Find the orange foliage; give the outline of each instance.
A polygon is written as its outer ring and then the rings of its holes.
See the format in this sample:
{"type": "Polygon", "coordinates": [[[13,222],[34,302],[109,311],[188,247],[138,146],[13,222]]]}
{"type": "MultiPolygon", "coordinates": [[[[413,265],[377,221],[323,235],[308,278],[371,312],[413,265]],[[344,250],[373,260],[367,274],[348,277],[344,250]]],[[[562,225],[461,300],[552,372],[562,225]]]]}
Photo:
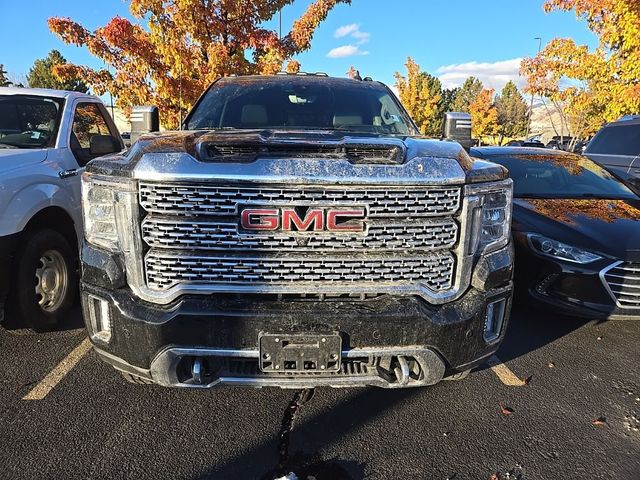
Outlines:
{"type": "Polygon", "coordinates": [[[494,89],[483,89],[476,98],[470,105],[470,113],[472,117],[472,121],[473,127],[472,134],[474,138],[479,138],[486,136],[496,135],[499,131],[498,118],[498,111],[493,101],[494,93],[494,89]]]}
{"type": "Polygon", "coordinates": [[[348,3],[352,0],[315,0],[301,17],[294,22],[292,30],[280,39],[276,33],[263,27],[282,8],[295,0],[130,0],[130,11],[137,20],[146,23],[146,28],[125,18],[115,17],[106,25],[92,32],[71,19],[55,17],[49,19],[49,28],[68,44],[86,47],[92,54],[105,62],[111,68],[95,70],[87,67],[67,64],[56,68],[56,74],[61,77],[79,76],[99,95],[109,91],[116,97],[119,106],[126,109],[139,104],[159,105],[164,126],[177,127],[179,112],[188,110],[208,85],[219,77],[234,74],[273,74],[282,70],[285,63],[287,72],[297,72],[301,65],[291,57],[309,49],[315,29],[327,16],[331,9],[340,3],[348,3]],[[246,58],[250,50],[253,57],[246,58]]]}
{"type": "Polygon", "coordinates": [[[584,136],[594,133],[604,122],[614,120],[625,114],[640,112],[640,8],[640,0],[548,0],[543,6],[548,13],[554,10],[574,11],[577,16],[585,20],[592,31],[599,37],[600,46],[591,52],[588,47],[578,45],[571,39],[558,38],[551,41],[537,57],[523,60],[522,74],[527,77],[529,91],[547,97],[565,109],[575,136],[584,136]],[[568,79],[569,88],[561,88],[561,81],[568,79]]]}

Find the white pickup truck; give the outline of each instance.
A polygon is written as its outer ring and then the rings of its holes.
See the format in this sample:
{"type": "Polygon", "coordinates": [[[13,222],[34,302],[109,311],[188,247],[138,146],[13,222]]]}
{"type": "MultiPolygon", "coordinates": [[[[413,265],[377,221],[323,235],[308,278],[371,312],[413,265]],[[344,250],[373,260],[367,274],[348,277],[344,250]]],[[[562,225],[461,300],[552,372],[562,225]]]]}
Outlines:
{"type": "Polygon", "coordinates": [[[77,294],[78,264],[78,250],[82,227],[80,175],[86,163],[95,157],[124,150],[123,142],[111,118],[100,99],[93,96],[76,92],[19,88],[0,88],[0,322],[6,316],[20,325],[36,330],[50,329],[60,320],[73,304],[77,294]]]}

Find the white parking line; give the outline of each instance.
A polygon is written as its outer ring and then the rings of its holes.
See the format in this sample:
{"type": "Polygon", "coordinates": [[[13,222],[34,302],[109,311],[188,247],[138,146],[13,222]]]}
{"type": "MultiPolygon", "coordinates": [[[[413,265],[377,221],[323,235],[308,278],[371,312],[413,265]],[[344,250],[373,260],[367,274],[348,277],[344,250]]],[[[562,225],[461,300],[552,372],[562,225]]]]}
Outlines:
{"type": "Polygon", "coordinates": [[[21,400],[40,400],[46,397],[51,390],[55,387],[91,349],[91,343],[87,337],[72,351],[27,394],[21,400]]]}
{"type": "Polygon", "coordinates": [[[488,359],[487,363],[498,378],[504,385],[509,386],[518,387],[526,385],[526,382],[517,377],[495,354],[488,359]]]}

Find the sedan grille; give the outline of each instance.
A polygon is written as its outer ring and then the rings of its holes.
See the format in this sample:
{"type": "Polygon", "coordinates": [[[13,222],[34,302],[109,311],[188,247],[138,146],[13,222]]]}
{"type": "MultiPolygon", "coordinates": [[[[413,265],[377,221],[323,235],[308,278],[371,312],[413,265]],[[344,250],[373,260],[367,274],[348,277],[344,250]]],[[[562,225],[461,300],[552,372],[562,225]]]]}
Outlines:
{"type": "Polygon", "coordinates": [[[604,275],[607,285],[618,305],[623,308],[640,309],[640,263],[625,262],[627,263],[621,263],[608,270],[604,275]]]}

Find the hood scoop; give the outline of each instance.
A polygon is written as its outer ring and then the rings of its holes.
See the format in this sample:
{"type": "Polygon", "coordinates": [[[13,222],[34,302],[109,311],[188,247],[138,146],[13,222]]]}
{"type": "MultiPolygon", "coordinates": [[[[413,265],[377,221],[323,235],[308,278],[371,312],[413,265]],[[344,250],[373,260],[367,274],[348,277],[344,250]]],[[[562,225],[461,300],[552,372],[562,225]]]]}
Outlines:
{"type": "Polygon", "coordinates": [[[356,143],[342,142],[316,143],[310,142],[247,143],[243,142],[202,142],[199,146],[199,160],[209,162],[249,163],[261,158],[287,159],[296,158],[325,159],[345,159],[354,164],[402,164],[404,160],[404,148],[399,144],[378,144],[370,142],[364,143],[360,141],[356,143]]]}

